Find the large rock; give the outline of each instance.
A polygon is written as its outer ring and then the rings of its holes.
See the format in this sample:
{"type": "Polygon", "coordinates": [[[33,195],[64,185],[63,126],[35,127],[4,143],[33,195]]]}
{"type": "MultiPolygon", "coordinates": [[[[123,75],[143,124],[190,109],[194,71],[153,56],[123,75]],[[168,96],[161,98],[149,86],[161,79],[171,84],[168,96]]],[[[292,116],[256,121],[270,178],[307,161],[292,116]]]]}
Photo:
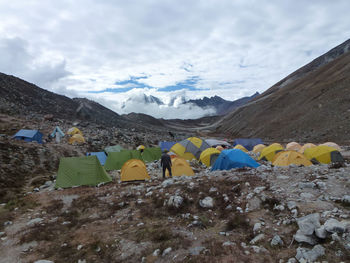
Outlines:
{"type": "Polygon", "coordinates": [[[324,225],[326,231],[333,233],[335,232],[340,233],[344,233],[346,230],[345,225],[337,220],[332,218],[326,221],[324,225]]]}
{"type": "Polygon", "coordinates": [[[311,235],[314,233],[315,229],[320,227],[321,226],[319,221],[320,217],[319,213],[313,213],[315,214],[310,214],[308,215],[297,219],[297,223],[299,227],[299,230],[305,235],[311,235]]]}
{"type": "Polygon", "coordinates": [[[311,245],[316,245],[318,243],[317,240],[314,235],[306,235],[300,230],[298,230],[294,237],[295,240],[300,243],[302,242],[307,243],[311,245]]]}
{"type": "Polygon", "coordinates": [[[209,197],[205,197],[205,198],[199,201],[199,205],[204,208],[213,208],[214,204],[213,203],[213,198],[209,197]]]}
{"type": "Polygon", "coordinates": [[[324,255],[325,254],[325,250],[323,246],[319,245],[317,245],[312,248],[313,249],[301,248],[297,248],[297,253],[296,257],[299,262],[312,262],[316,261],[317,258],[324,255]]]}
{"type": "Polygon", "coordinates": [[[315,230],[315,234],[318,238],[325,239],[327,236],[327,231],[326,231],[324,226],[322,226],[316,229],[315,230]]]}

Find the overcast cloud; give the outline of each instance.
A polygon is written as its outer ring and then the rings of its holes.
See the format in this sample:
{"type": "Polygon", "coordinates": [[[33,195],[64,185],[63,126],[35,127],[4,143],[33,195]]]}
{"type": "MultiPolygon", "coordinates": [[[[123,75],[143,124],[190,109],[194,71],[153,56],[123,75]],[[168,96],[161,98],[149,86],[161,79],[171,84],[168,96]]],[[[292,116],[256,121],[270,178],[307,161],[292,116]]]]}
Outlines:
{"type": "Polygon", "coordinates": [[[214,113],[212,109],[204,109],[179,103],[172,106],[167,105],[173,96],[191,99],[217,95],[229,100],[251,95],[257,91],[262,92],[290,73],[349,38],[350,34],[350,0],[304,0],[289,1],[271,0],[267,1],[251,0],[187,0],[99,1],[95,0],[55,1],[36,1],[32,0],[14,1],[0,0],[0,72],[17,76],[46,89],[69,96],[84,96],[95,100],[119,113],[140,112],[163,118],[195,118],[214,113]],[[152,95],[162,99],[166,105],[145,105],[142,101],[143,94],[152,95]]]}

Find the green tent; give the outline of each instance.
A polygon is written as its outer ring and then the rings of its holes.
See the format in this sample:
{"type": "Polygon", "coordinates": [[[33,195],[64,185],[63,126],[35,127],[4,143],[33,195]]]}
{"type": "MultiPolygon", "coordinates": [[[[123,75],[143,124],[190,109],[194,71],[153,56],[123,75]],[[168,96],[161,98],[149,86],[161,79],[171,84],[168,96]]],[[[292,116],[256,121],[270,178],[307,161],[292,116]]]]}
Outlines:
{"type": "Polygon", "coordinates": [[[124,148],[119,145],[113,145],[115,146],[111,146],[105,147],[104,151],[107,153],[112,152],[119,152],[123,150],[123,149],[124,148]]]}
{"type": "Polygon", "coordinates": [[[111,152],[109,153],[105,164],[104,167],[107,171],[112,170],[118,170],[122,168],[123,164],[127,161],[131,159],[138,159],[142,160],[141,154],[140,151],[136,150],[124,150],[120,152],[111,152]]]}
{"type": "Polygon", "coordinates": [[[76,186],[87,185],[94,186],[100,183],[113,181],[103,168],[100,163],[96,156],[88,156],[86,157],[73,157],[61,158],[59,166],[57,178],[55,188],[64,188],[76,186]]]}
{"type": "Polygon", "coordinates": [[[142,156],[143,160],[146,162],[151,162],[160,159],[162,154],[161,148],[157,147],[153,147],[155,148],[147,148],[143,151],[142,156]]]}

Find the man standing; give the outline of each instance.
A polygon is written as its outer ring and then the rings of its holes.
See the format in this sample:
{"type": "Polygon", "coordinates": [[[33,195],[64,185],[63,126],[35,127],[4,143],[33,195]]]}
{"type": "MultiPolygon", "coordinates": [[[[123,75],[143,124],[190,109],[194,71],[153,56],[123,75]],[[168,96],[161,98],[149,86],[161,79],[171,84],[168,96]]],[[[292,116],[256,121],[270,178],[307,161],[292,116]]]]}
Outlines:
{"type": "Polygon", "coordinates": [[[167,168],[168,170],[170,178],[171,176],[172,178],[172,174],[171,167],[172,165],[170,156],[167,154],[168,150],[166,148],[163,152],[162,156],[161,157],[161,163],[163,174],[163,180],[165,177],[165,172],[167,168]]]}

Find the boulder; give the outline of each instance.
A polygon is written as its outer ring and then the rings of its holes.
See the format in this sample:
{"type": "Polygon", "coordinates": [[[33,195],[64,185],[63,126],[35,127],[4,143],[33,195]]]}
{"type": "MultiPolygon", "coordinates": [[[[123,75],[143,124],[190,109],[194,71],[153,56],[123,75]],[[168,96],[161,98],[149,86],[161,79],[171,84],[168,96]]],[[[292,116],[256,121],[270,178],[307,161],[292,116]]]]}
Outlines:
{"type": "Polygon", "coordinates": [[[325,239],[327,236],[327,231],[326,231],[324,226],[322,226],[316,229],[315,230],[315,234],[318,238],[325,239]]]}
{"type": "Polygon", "coordinates": [[[320,227],[321,226],[319,221],[320,217],[321,216],[317,213],[313,213],[315,214],[310,214],[308,215],[297,219],[297,223],[302,234],[307,235],[311,235],[313,234],[315,229],[320,227]]]}
{"type": "Polygon", "coordinates": [[[340,233],[344,233],[346,230],[345,225],[337,220],[332,218],[326,221],[324,225],[326,231],[333,233],[335,232],[340,233]]]}
{"type": "Polygon", "coordinates": [[[318,243],[316,237],[315,239],[314,235],[306,235],[300,230],[299,229],[295,235],[294,234],[294,239],[298,242],[300,243],[303,242],[307,243],[311,245],[316,245],[318,243]]]}
{"type": "Polygon", "coordinates": [[[324,255],[325,254],[325,250],[323,246],[319,245],[317,245],[312,248],[313,249],[301,248],[297,248],[297,253],[296,257],[299,262],[312,262],[316,261],[317,258],[324,255]]]}

